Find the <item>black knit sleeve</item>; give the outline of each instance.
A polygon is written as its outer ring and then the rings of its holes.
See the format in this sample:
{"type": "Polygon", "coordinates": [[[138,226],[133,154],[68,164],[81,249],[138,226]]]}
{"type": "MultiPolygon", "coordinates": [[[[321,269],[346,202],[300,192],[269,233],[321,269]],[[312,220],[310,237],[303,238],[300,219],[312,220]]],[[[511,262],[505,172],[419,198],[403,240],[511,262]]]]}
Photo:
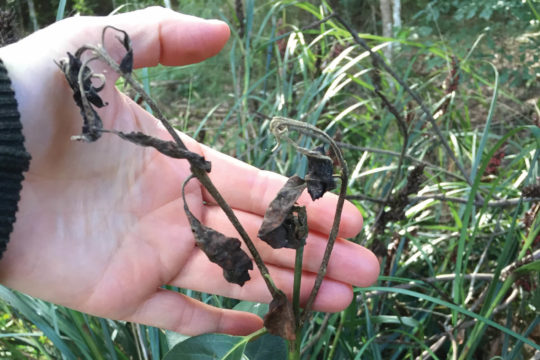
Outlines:
{"type": "Polygon", "coordinates": [[[24,147],[24,137],[22,133],[22,126],[13,89],[5,67],[1,59],[0,61],[0,259],[5,250],[16,218],[16,214],[24,177],[23,173],[28,170],[31,157],[24,147]]]}

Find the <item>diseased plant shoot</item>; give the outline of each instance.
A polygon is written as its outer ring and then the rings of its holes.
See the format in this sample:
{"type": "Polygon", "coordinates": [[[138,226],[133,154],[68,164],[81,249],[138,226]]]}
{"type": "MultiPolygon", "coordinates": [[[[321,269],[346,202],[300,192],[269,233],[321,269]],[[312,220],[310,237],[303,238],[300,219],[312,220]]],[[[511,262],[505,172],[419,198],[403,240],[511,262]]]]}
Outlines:
{"type": "MultiPolygon", "coordinates": [[[[369,232],[373,241],[388,233],[391,224],[405,219],[407,210],[417,202],[430,199],[467,204],[463,213],[455,252],[456,272],[446,279],[454,279],[454,289],[462,289],[465,247],[472,208],[501,207],[539,200],[538,184],[523,187],[520,199],[487,201],[483,196],[491,197],[491,192],[479,191],[482,177],[471,175],[466,171],[461,157],[457,157],[436,119],[448,112],[450,95],[459,85],[459,62],[453,57],[444,101],[433,110],[426,105],[416,91],[410,86],[335,12],[300,30],[311,28],[333,20],[343,26],[356,46],[363,48],[370,57],[372,66],[370,75],[372,83],[369,88],[379,99],[382,108],[394,117],[403,140],[400,153],[376,149],[380,153],[399,157],[395,171],[384,188],[383,197],[377,198],[362,194],[346,195],[349,178],[348,168],[338,143],[323,131],[305,122],[282,117],[268,117],[270,131],[277,141],[276,150],[281,146],[291,147],[307,159],[306,176],[292,175],[278,192],[267,208],[257,236],[273,249],[292,249],[296,252],[292,301],[275,284],[256,247],[228,204],[208,176],[212,168],[211,164],[201,156],[187,149],[176,131],[157,106],[132,75],[133,53],[129,36],[125,31],[109,26],[103,28],[101,45],[85,45],[58,62],[73,92],[73,98],[80,110],[83,121],[81,134],[71,137],[75,140],[93,142],[105,134],[119,137],[136,145],[154,148],[165,156],[188,161],[192,175],[182,184],[182,196],[187,183],[195,177],[221,208],[239,235],[240,239],[228,237],[202,224],[190,210],[190,205],[183,195],[184,209],[197,245],[210,260],[222,267],[225,280],[240,287],[250,280],[250,271],[256,266],[272,297],[268,312],[264,317],[265,330],[243,338],[247,342],[265,332],[282,337],[288,342],[288,359],[300,359],[302,353],[314,345],[323,332],[303,336],[302,330],[312,326],[313,304],[321,286],[337,236],[345,199],[365,199],[381,205],[369,232]],[[96,109],[108,105],[99,95],[106,85],[104,75],[93,72],[89,64],[94,61],[102,61],[123,78],[159,119],[172,137],[172,141],[162,140],[140,132],[125,133],[114,129],[105,129],[96,109]],[[300,297],[303,251],[307,241],[308,223],[306,208],[296,203],[305,190],[314,202],[336,187],[339,195],[332,225],[313,287],[304,306],[300,307],[300,297]],[[411,120],[416,112],[421,113],[445,155],[456,169],[458,174],[407,154],[416,134],[411,120]],[[447,175],[470,187],[471,196],[467,198],[454,198],[443,195],[419,196],[430,168],[447,175]],[[383,90],[384,80],[383,75],[389,75],[407,96],[410,104],[417,103],[417,110],[405,112],[405,106],[394,103],[383,90]],[[126,54],[116,62],[105,49],[105,34],[112,30],[126,54]],[[416,164],[407,171],[406,179],[401,177],[409,160],[416,164]],[[303,140],[314,140],[317,146],[308,148],[300,144],[310,143],[303,140]],[[242,241],[248,251],[242,250],[242,241]]],[[[519,256],[520,260],[504,268],[500,265],[497,270],[505,284],[500,294],[505,294],[513,282],[513,272],[518,266],[527,267],[537,260],[538,252],[527,255],[524,250],[538,239],[538,231],[534,231],[535,219],[538,209],[536,205],[526,215],[524,224],[528,230],[526,244],[519,256]]],[[[491,162],[476,163],[479,167],[478,174],[499,169],[501,156],[495,153],[509,138],[526,127],[514,129],[503,137],[487,154],[491,162]]],[[[398,255],[410,234],[402,235],[395,231],[393,247],[387,248],[380,242],[375,252],[390,258],[398,255]]],[[[476,342],[489,320],[490,316],[498,311],[494,306],[481,311],[486,320],[475,325],[475,335],[467,342],[465,354],[479,344],[476,342]]],[[[464,324],[458,320],[457,310],[452,307],[452,316],[448,316],[444,325],[456,330],[464,324]]],[[[462,304],[463,291],[453,291],[453,304],[462,304]]],[[[397,293],[406,295],[408,284],[401,284],[392,289],[397,293]]],[[[506,333],[525,343],[529,340],[507,329],[506,333]]],[[[342,316],[335,338],[336,344],[346,319],[342,316]]],[[[395,264],[397,258],[385,264],[385,275],[395,264]]],[[[388,289],[380,288],[372,292],[369,297],[385,293],[388,289]]],[[[512,238],[508,236],[508,251],[503,250],[501,257],[510,251],[512,238]]],[[[363,148],[339,142],[343,146],[358,150],[363,148]]],[[[328,315],[320,326],[322,330],[328,325],[328,315]]],[[[425,280],[429,283],[443,279],[434,277],[425,280]]],[[[482,294],[491,293],[494,282],[482,294]]],[[[516,227],[517,211],[511,229],[516,227]]],[[[356,302],[365,300],[362,293],[356,302]]],[[[444,302],[429,301],[451,307],[444,302]]],[[[528,176],[533,176],[532,166],[528,176]]],[[[452,336],[450,331],[443,338],[452,336]]],[[[536,149],[534,159],[539,157],[536,149]]],[[[471,285],[469,300],[473,293],[471,285]]]]}
{"type": "Polygon", "coordinates": [[[289,301],[282,290],[276,287],[256,248],[229,206],[212,183],[207,174],[211,171],[211,164],[201,156],[188,150],[172,126],[149,96],[132,76],[133,52],[129,36],[125,31],[107,25],[102,32],[102,44],[83,46],[57,63],[73,91],[73,97],[83,119],[81,134],[71,137],[75,141],[95,142],[104,134],[112,134],[136,145],[154,148],[162,154],[177,159],[183,159],[189,162],[192,175],[186,179],[182,187],[184,210],[190,224],[197,245],[207,256],[209,260],[219,265],[223,270],[223,276],[229,282],[242,286],[251,279],[249,273],[255,262],[272,296],[269,311],[264,318],[265,327],[269,333],[280,336],[289,341],[290,357],[299,357],[298,334],[311,313],[314,300],[321,285],[336,237],[345,196],[347,180],[347,168],[340,150],[334,141],[322,131],[306,123],[276,116],[270,123],[270,128],[278,142],[285,142],[306,156],[308,161],[308,170],[304,179],[296,175],[290,178],[269,205],[257,236],[274,248],[289,248],[297,250],[293,299],[289,301]],[[119,75],[141,96],[172,136],[173,141],[162,140],[139,132],[126,133],[113,129],[105,129],[96,109],[108,105],[99,95],[106,85],[103,75],[94,73],[89,64],[98,60],[104,62],[119,75]],[[300,281],[302,269],[302,255],[308,232],[306,208],[295,203],[306,188],[314,202],[336,186],[332,159],[324,153],[324,144],[328,144],[340,165],[341,190],[334,221],[327,247],[313,288],[304,310],[300,310],[299,301],[300,281]],[[253,260],[242,250],[240,240],[226,236],[202,224],[192,213],[184,195],[184,187],[192,178],[197,178],[221,207],[240,235],[250,252],[253,260]],[[105,47],[105,35],[109,30],[118,33],[117,39],[125,50],[125,54],[118,63],[110,56],[105,47]],[[323,145],[312,150],[303,148],[289,137],[289,130],[322,141],[323,145]],[[95,86],[95,78],[100,80],[99,86],[95,86]]]}

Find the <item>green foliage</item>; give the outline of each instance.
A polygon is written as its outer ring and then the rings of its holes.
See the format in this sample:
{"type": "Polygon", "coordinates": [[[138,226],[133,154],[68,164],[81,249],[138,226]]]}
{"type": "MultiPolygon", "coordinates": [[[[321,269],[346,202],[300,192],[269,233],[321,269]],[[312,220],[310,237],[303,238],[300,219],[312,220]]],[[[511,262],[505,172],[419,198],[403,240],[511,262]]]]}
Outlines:
{"type": "Polygon", "coordinates": [[[219,334],[208,334],[190,338],[179,343],[168,352],[163,359],[167,360],[184,359],[188,360],[192,359],[203,360],[218,359],[229,360],[258,359],[262,360],[267,359],[282,359],[286,358],[287,351],[285,341],[278,337],[267,334],[256,334],[253,336],[237,337],[219,334]]]}
{"type": "Polygon", "coordinates": [[[73,5],[73,10],[81,14],[90,15],[94,14],[93,13],[93,6],[89,5],[86,0],[74,0],[73,5]]]}
{"type": "Polygon", "coordinates": [[[415,7],[409,8],[415,24],[415,30],[421,35],[438,35],[444,37],[444,41],[457,52],[461,49],[468,49],[466,44],[472,41],[471,36],[477,37],[480,33],[487,35],[480,47],[477,57],[497,63],[500,69],[501,83],[507,83],[516,88],[533,86],[540,70],[538,52],[539,41],[537,33],[540,23],[537,10],[538,6],[538,1],[489,0],[485,1],[473,1],[454,0],[450,1],[418,1],[415,7]]]}
{"type": "Polygon", "coordinates": [[[0,287],[0,298],[11,308],[4,307],[13,319],[21,319],[20,327],[34,330],[28,331],[6,337],[0,339],[0,349],[7,357],[12,358],[27,359],[25,354],[33,353],[36,358],[51,359],[62,357],[69,359],[127,359],[129,355],[137,353],[137,342],[133,328],[128,324],[93,317],[17,293],[4,287],[0,287]]]}
{"type": "MultiPolygon", "coordinates": [[[[404,10],[405,25],[395,40],[400,48],[391,66],[423,99],[466,175],[460,173],[417,104],[395,79],[383,71],[378,78],[369,54],[354,43],[349,33],[334,20],[301,31],[304,26],[331,13],[331,6],[325,2],[284,0],[263,3],[245,0],[243,31],[232,1],[182,1],[182,12],[228,20],[233,34],[224,52],[203,64],[176,68],[157,67],[137,73],[180,129],[225,152],[257,166],[289,175],[306,171],[305,161],[293,149],[271,152],[275,143],[268,133],[268,118],[277,115],[298,119],[318,126],[341,141],[351,170],[349,193],[365,217],[364,231],[355,241],[373,249],[380,258],[382,275],[377,286],[355,290],[355,299],[345,311],[337,314],[316,314],[302,331],[303,359],[397,359],[418,357],[425,353],[437,358],[484,359],[488,354],[508,359],[530,358],[539,340],[532,335],[539,322],[536,311],[540,305],[538,262],[519,263],[537,249],[538,217],[527,227],[526,214],[535,208],[520,192],[527,185],[538,184],[539,166],[538,97],[534,83],[538,75],[538,38],[530,34],[538,20],[534,1],[418,1],[404,10]],[[407,175],[420,161],[426,165],[420,193],[410,196],[402,218],[387,223],[381,232],[374,231],[384,200],[407,186],[407,175]],[[374,92],[377,86],[405,121],[408,134],[405,138],[398,121],[374,92]],[[451,73],[458,75],[453,91],[451,79],[451,73]]],[[[0,350],[20,359],[29,354],[36,358],[135,358],[144,350],[155,358],[215,358],[284,359],[286,352],[284,341],[265,334],[259,338],[216,335],[181,337],[161,330],[90,317],[0,288],[5,315],[0,321],[5,336],[0,337],[0,350]]],[[[181,290],[187,294],[212,305],[263,314],[266,306],[181,290]]],[[[377,52],[390,40],[372,34],[359,34],[377,52]]],[[[122,12],[156,3],[138,0],[125,7],[122,12]]],[[[342,1],[337,9],[353,9],[356,1],[342,1]]],[[[373,21],[368,5],[361,20],[373,21]]],[[[299,138],[300,145],[310,148],[309,140],[299,138]]],[[[101,14],[103,8],[95,5],[91,10],[101,14]]]]}
{"type": "Polygon", "coordinates": [[[418,13],[418,15],[425,15],[429,21],[437,21],[443,16],[451,15],[454,20],[459,21],[475,19],[479,19],[487,21],[493,18],[515,19],[527,22],[533,18],[529,6],[522,1],[504,0],[475,0],[471,1],[467,0],[435,1],[419,1],[419,5],[426,9],[418,13]]]}

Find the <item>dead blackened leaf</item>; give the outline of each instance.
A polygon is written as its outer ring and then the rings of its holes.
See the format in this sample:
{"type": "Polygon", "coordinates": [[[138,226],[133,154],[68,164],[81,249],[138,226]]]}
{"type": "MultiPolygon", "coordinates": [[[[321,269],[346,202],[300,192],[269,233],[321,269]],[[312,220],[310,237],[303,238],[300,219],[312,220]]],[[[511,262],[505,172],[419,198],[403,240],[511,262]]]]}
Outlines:
{"type": "Polygon", "coordinates": [[[292,341],[296,339],[295,328],[295,318],[293,309],[291,304],[283,292],[274,293],[274,297],[269,306],[269,311],[264,318],[264,325],[270,334],[279,336],[287,340],[292,341]]]}
{"type": "Polygon", "coordinates": [[[308,233],[307,222],[307,217],[305,207],[293,205],[285,214],[285,217],[282,223],[274,229],[258,236],[274,248],[286,248],[297,249],[304,245],[308,233]]]}
{"type": "Polygon", "coordinates": [[[126,53],[120,62],[119,67],[123,74],[127,74],[131,73],[133,68],[133,50],[131,45],[131,41],[129,35],[124,31],[113,26],[107,26],[103,29],[102,38],[102,44],[104,44],[104,39],[107,29],[112,29],[118,32],[122,33],[123,37],[124,38],[116,37],[122,44],[126,51],[126,53]]]}
{"type": "Polygon", "coordinates": [[[100,108],[106,105],[98,94],[104,88],[104,83],[99,86],[94,86],[92,82],[93,75],[89,67],[82,64],[81,56],[84,51],[80,49],[74,55],[68,52],[68,58],[60,61],[58,65],[64,74],[69,85],[73,92],[73,98],[81,113],[83,120],[82,135],[75,137],[78,140],[82,140],[90,142],[98,139],[101,135],[100,131],[103,126],[102,122],[97,112],[93,109],[91,105],[100,108]],[[79,84],[79,73],[81,76],[83,93],[81,93],[81,87],[79,84]]]}
{"type": "Polygon", "coordinates": [[[184,209],[187,216],[198,247],[206,254],[209,260],[219,265],[223,270],[224,278],[229,282],[243,286],[250,278],[248,271],[253,269],[253,265],[251,260],[248,256],[241,248],[241,244],[239,240],[235,238],[228,237],[210,228],[203,225],[190,211],[184,196],[184,191],[182,191],[184,199],[184,209]]]}
{"type": "Polygon", "coordinates": [[[211,169],[211,163],[207,161],[200,155],[180,147],[176,142],[163,140],[145,134],[140,132],[122,133],[124,132],[113,132],[121,138],[142,146],[149,146],[154,148],[163,154],[173,158],[186,159],[190,161],[190,163],[197,165],[197,167],[209,173],[211,169]]]}
{"type": "MultiPolygon", "coordinates": [[[[106,105],[98,94],[105,87],[105,80],[98,86],[94,85],[96,78],[104,79],[104,75],[97,75],[86,65],[88,61],[94,60],[96,58],[91,58],[87,61],[82,59],[82,55],[91,48],[86,46],[82,46],[73,54],[67,52],[68,58],[60,61],[57,64],[63,72],[72,91],[75,102],[79,108],[84,121],[81,135],[72,138],[89,142],[97,140],[101,136],[103,125],[101,119],[93,107],[101,108],[106,105]]],[[[116,37],[120,42],[126,51],[119,65],[120,70],[124,75],[131,73],[133,66],[133,52],[130,39],[126,32],[111,26],[103,28],[102,37],[103,42],[106,31],[110,28],[121,33],[123,37],[116,37]]]]}
{"type": "Polygon", "coordinates": [[[84,66],[81,59],[82,51],[78,50],[74,55],[68,52],[68,60],[64,59],[59,62],[59,66],[63,72],[74,94],[73,96],[76,103],[79,107],[82,107],[82,94],[80,93],[79,78],[79,74],[82,68],[81,78],[85,97],[90,103],[99,108],[100,108],[106,105],[98,94],[103,89],[104,83],[97,87],[92,84],[92,74],[91,70],[88,66],[84,66]]]}
{"type": "Polygon", "coordinates": [[[283,247],[296,249],[304,245],[308,233],[305,207],[298,206],[294,205],[307,185],[299,176],[293,176],[288,180],[284,186],[278,193],[276,197],[270,204],[266,212],[260,229],[257,236],[274,248],[283,248],[283,247]]]}
{"type": "Polygon", "coordinates": [[[219,265],[223,270],[223,275],[228,282],[234,283],[243,286],[250,278],[248,271],[253,269],[253,265],[251,260],[245,252],[240,247],[241,243],[238,239],[228,237],[210,228],[203,225],[190,213],[186,212],[198,246],[207,256],[209,260],[219,265]]]}
{"type": "Polygon", "coordinates": [[[305,178],[307,185],[308,191],[313,201],[322,197],[325,192],[332,190],[336,187],[336,184],[333,175],[333,163],[332,159],[324,154],[324,147],[322,146],[314,148],[313,155],[307,155],[308,161],[308,171],[305,178]]]}

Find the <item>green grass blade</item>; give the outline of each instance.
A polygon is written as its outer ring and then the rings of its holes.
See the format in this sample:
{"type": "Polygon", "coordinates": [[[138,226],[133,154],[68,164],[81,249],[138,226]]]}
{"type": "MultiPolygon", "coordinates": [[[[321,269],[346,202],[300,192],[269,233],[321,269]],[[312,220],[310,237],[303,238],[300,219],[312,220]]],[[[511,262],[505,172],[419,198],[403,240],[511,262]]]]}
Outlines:
{"type": "Polygon", "coordinates": [[[0,298],[8,303],[20,312],[24,316],[30,320],[37,328],[41,330],[46,337],[49,338],[62,354],[64,356],[69,359],[76,359],[76,357],[64,341],[45,320],[40,317],[23,295],[19,295],[3,286],[0,286],[0,298]]]}
{"type": "MultiPolygon", "coordinates": [[[[476,196],[480,183],[481,176],[476,176],[469,194],[468,200],[463,217],[463,224],[460,233],[460,237],[458,241],[457,257],[455,270],[456,278],[453,285],[453,299],[456,304],[461,304],[462,298],[462,280],[463,258],[466,240],[468,237],[469,222],[470,222],[476,196]]],[[[508,139],[516,134],[520,131],[524,131],[525,127],[519,127],[511,130],[493,146],[482,163],[479,173],[483,174],[488,164],[489,160],[495,153],[508,139]]],[[[453,323],[456,324],[457,320],[456,313],[453,311],[453,323]]]]}
{"type": "MultiPolygon", "coordinates": [[[[528,338],[530,335],[540,323],[540,316],[537,316],[532,322],[524,332],[521,336],[528,338]]],[[[523,342],[518,340],[514,346],[514,347],[508,357],[510,360],[518,358],[518,353],[519,355],[522,350],[522,348],[524,343],[523,342]]]]}
{"type": "Polygon", "coordinates": [[[56,21],[59,21],[63,19],[64,17],[66,2],[66,0],[60,0],[59,3],[57,10],[56,19],[56,21]]]}
{"type": "Polygon", "coordinates": [[[428,295],[405,289],[381,287],[375,286],[361,289],[362,292],[376,291],[400,294],[413,297],[434,303],[438,305],[443,306],[484,323],[520,341],[529,345],[535,349],[540,350],[540,346],[529,339],[489,319],[447,301],[428,295]]]}
{"type": "Polygon", "coordinates": [[[499,86],[499,74],[497,69],[493,64],[489,63],[493,70],[495,74],[495,79],[493,89],[493,93],[483,133],[480,140],[480,143],[476,152],[476,157],[473,163],[471,170],[471,181],[474,181],[476,176],[479,165],[482,159],[482,157],[490,132],[492,120],[495,112],[496,105],[499,86]]]}
{"type": "Polygon", "coordinates": [[[112,360],[118,360],[118,357],[115,350],[114,345],[111,339],[111,336],[106,320],[101,318],[99,320],[101,327],[103,336],[103,340],[108,351],[108,353],[112,360]]]}

